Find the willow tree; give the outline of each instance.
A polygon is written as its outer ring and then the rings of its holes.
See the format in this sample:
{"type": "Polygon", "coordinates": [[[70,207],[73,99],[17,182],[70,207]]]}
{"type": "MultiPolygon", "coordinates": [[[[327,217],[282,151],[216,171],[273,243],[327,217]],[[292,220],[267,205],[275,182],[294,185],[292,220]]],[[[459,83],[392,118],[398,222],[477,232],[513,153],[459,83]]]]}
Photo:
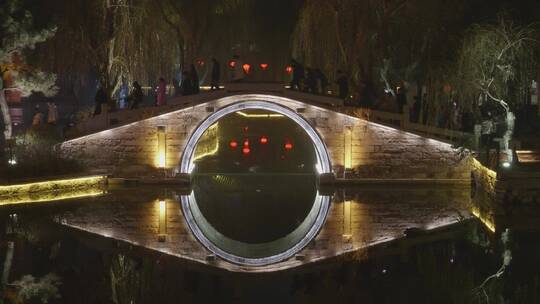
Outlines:
{"type": "Polygon", "coordinates": [[[215,6],[220,0],[200,0],[196,1],[178,0],[159,0],[157,4],[161,10],[163,20],[169,25],[171,29],[175,31],[177,39],[176,40],[178,47],[181,50],[180,59],[181,66],[184,67],[186,63],[190,63],[194,61],[197,56],[204,38],[207,29],[209,16],[215,11],[215,6]]]}
{"type": "Polygon", "coordinates": [[[391,90],[393,85],[394,75],[398,73],[396,66],[402,62],[395,60],[402,53],[410,50],[412,43],[406,45],[398,43],[394,38],[408,35],[398,35],[395,29],[404,27],[403,20],[400,16],[408,9],[411,0],[388,1],[362,0],[333,0],[329,1],[317,0],[309,0],[304,3],[293,37],[293,56],[298,58],[307,64],[323,68],[328,74],[333,75],[337,69],[345,70],[352,81],[353,86],[363,80],[370,81],[379,80],[381,84],[391,90]]]}
{"type": "Polygon", "coordinates": [[[116,92],[123,78],[129,81],[138,80],[142,85],[147,84],[162,76],[166,78],[172,77],[179,61],[179,50],[175,43],[176,37],[174,33],[164,21],[157,1],[147,0],[98,0],[94,1],[76,0],[69,1],[53,0],[46,5],[50,8],[52,18],[58,18],[58,31],[55,37],[48,42],[41,49],[40,63],[59,74],[66,94],[78,93],[79,88],[88,88],[90,92],[95,92],[95,78],[106,87],[112,97],[116,92]]]}
{"type": "Polygon", "coordinates": [[[83,13],[79,16],[81,24],[79,28],[82,45],[86,50],[92,62],[94,62],[100,84],[111,96],[120,83],[124,70],[127,70],[127,64],[124,56],[119,55],[117,51],[120,42],[124,35],[129,35],[132,29],[122,27],[129,23],[131,10],[130,4],[128,0],[102,0],[98,1],[79,1],[78,5],[82,8],[83,13]]]}
{"type": "Polygon", "coordinates": [[[54,27],[42,29],[35,29],[33,23],[33,18],[30,12],[22,8],[20,1],[14,0],[4,1],[0,9],[0,53],[0,77],[3,80],[5,75],[9,75],[13,80],[10,87],[6,87],[3,81],[0,81],[0,111],[2,115],[4,125],[3,138],[10,139],[12,135],[12,125],[9,110],[5,96],[6,90],[17,90],[23,97],[28,96],[35,92],[40,92],[47,96],[51,96],[57,93],[57,88],[55,84],[56,79],[55,75],[46,73],[35,68],[27,64],[25,58],[26,51],[34,49],[36,45],[48,39],[53,36],[56,30],[54,27]]]}
{"type": "Polygon", "coordinates": [[[458,85],[457,89],[465,101],[473,102],[479,99],[484,102],[492,103],[506,112],[510,111],[517,105],[524,102],[528,94],[528,89],[532,79],[536,77],[536,62],[534,54],[535,32],[532,26],[519,27],[514,24],[511,20],[501,17],[496,25],[474,25],[468,32],[464,40],[458,60],[456,81],[458,85]]]}
{"type": "Polygon", "coordinates": [[[484,105],[491,108],[494,116],[498,116],[497,112],[505,120],[506,128],[503,138],[504,149],[509,159],[513,159],[509,149],[509,143],[513,134],[514,122],[513,112],[519,104],[524,104],[529,94],[529,87],[531,82],[536,76],[537,63],[534,52],[536,33],[532,26],[521,27],[516,25],[510,20],[501,16],[498,23],[494,25],[475,25],[468,31],[458,58],[457,71],[455,76],[456,90],[467,107],[474,109],[484,105]]]}
{"type": "Polygon", "coordinates": [[[296,27],[292,37],[292,56],[310,66],[320,68],[329,75],[334,76],[337,69],[346,70],[350,76],[357,72],[356,65],[351,63],[363,48],[357,48],[364,31],[355,24],[363,19],[357,15],[363,11],[359,9],[365,1],[339,0],[326,1],[319,0],[306,0],[301,9],[296,27]]]}

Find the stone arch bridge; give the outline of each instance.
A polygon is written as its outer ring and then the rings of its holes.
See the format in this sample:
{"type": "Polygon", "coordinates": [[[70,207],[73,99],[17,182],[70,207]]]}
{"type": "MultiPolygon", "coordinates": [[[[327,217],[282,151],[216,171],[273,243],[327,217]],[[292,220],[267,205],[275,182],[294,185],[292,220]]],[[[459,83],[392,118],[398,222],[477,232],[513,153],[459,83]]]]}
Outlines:
{"type": "Polygon", "coordinates": [[[169,175],[179,172],[188,173],[194,143],[200,134],[216,119],[233,109],[252,108],[262,108],[284,114],[302,126],[315,143],[319,160],[319,171],[323,173],[334,172],[341,176],[345,170],[349,176],[364,178],[392,178],[467,179],[471,176],[467,159],[449,144],[345,114],[339,111],[341,101],[335,98],[302,93],[283,89],[282,85],[237,84],[228,86],[226,90],[215,91],[192,96],[172,98],[167,106],[114,112],[100,115],[80,124],[71,133],[72,138],[60,144],[58,148],[64,156],[76,158],[95,170],[102,169],[119,176],[136,176],[161,174],[166,171],[169,175]]]}

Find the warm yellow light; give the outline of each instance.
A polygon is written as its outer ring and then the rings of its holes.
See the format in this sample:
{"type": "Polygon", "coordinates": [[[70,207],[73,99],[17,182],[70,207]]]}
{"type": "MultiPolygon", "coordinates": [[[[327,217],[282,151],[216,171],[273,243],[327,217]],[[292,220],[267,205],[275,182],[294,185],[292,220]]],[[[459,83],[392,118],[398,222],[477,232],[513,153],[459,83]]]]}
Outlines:
{"type": "Polygon", "coordinates": [[[166,201],[164,200],[159,200],[159,219],[158,230],[160,242],[165,240],[165,236],[167,232],[166,222],[167,218],[167,208],[166,201]]]}
{"type": "Polygon", "coordinates": [[[496,179],[497,175],[498,174],[494,171],[486,167],[480,163],[477,159],[473,158],[473,166],[482,170],[484,170],[487,175],[494,179],[496,179]]]}
{"type": "Polygon", "coordinates": [[[344,201],[343,208],[343,216],[344,220],[343,231],[343,236],[349,238],[352,236],[351,216],[352,216],[351,209],[351,201],[346,200],[348,201],[344,201]]]}
{"type": "Polygon", "coordinates": [[[344,137],[344,165],[346,169],[351,169],[352,167],[352,128],[348,127],[345,128],[344,137]]]}
{"type": "Polygon", "coordinates": [[[278,113],[270,114],[249,114],[242,111],[237,111],[236,113],[244,117],[251,118],[278,118],[285,117],[281,114],[276,114],[278,113]]]}
{"type": "Polygon", "coordinates": [[[493,221],[486,217],[482,215],[478,209],[476,208],[472,208],[472,214],[476,217],[483,223],[485,227],[489,229],[490,231],[495,232],[496,230],[495,223],[494,225],[493,221]]]}
{"type": "Polygon", "coordinates": [[[215,155],[219,150],[219,141],[216,137],[215,147],[211,150],[200,154],[195,155],[193,159],[194,160],[198,160],[207,156],[215,155]]]}
{"type": "Polygon", "coordinates": [[[193,160],[198,160],[204,158],[204,157],[214,155],[218,153],[219,149],[218,127],[218,123],[217,122],[211,126],[205,131],[206,135],[206,136],[203,137],[211,137],[213,140],[213,145],[212,149],[205,151],[202,152],[198,151],[200,147],[199,145],[200,143],[199,141],[193,160]]]}
{"type": "Polygon", "coordinates": [[[44,202],[49,202],[70,199],[81,198],[101,195],[107,192],[104,186],[106,180],[106,176],[91,176],[78,178],[57,180],[30,183],[2,186],[0,186],[0,206],[16,204],[44,202]]]}
{"type": "Polygon", "coordinates": [[[161,168],[165,168],[166,164],[166,138],[165,127],[163,126],[159,126],[157,132],[158,140],[157,157],[158,167],[161,168]]]}

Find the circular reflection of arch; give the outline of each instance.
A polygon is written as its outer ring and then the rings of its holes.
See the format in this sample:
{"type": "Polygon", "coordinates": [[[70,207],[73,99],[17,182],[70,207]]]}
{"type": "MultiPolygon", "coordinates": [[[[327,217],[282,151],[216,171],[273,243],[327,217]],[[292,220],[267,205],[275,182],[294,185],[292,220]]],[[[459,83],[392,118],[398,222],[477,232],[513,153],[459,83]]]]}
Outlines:
{"type": "Polygon", "coordinates": [[[243,265],[254,266],[263,266],[279,262],[288,259],[301,250],[317,235],[324,223],[328,212],[330,201],[330,196],[321,196],[317,192],[313,206],[308,215],[300,225],[293,231],[287,235],[279,239],[266,243],[248,244],[234,240],[225,236],[214,228],[204,217],[197,205],[194,193],[193,191],[189,196],[182,196],[181,201],[182,209],[188,225],[195,236],[206,248],[220,257],[230,262],[243,265]]]}
{"type": "Polygon", "coordinates": [[[255,109],[267,110],[281,114],[291,119],[303,128],[313,142],[316,151],[317,161],[317,170],[319,174],[326,173],[331,173],[331,162],[324,142],[316,130],[310,125],[308,121],[290,109],[275,103],[261,100],[249,100],[247,101],[242,101],[223,107],[207,117],[194,131],[188,141],[182,155],[180,166],[180,173],[191,173],[194,167],[193,160],[195,149],[199,140],[207,129],[225,115],[242,110],[255,109]]]}

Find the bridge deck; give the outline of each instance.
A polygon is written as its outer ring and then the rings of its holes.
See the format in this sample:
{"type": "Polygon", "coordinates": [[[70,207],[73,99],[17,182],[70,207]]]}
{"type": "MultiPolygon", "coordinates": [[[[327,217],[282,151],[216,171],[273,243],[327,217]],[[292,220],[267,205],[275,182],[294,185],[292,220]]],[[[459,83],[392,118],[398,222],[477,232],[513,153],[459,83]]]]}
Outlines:
{"type": "Polygon", "coordinates": [[[73,129],[69,130],[65,135],[69,138],[74,138],[117,127],[170,112],[188,108],[222,98],[239,94],[269,94],[281,97],[285,97],[300,101],[308,105],[314,105],[333,110],[337,110],[333,107],[343,105],[343,100],[332,96],[324,96],[306,93],[287,89],[281,84],[242,83],[228,85],[225,90],[209,91],[202,91],[200,94],[187,96],[170,97],[167,101],[167,105],[156,107],[143,107],[136,109],[128,109],[109,112],[105,111],[98,116],[89,118],[77,124],[73,129]]]}

